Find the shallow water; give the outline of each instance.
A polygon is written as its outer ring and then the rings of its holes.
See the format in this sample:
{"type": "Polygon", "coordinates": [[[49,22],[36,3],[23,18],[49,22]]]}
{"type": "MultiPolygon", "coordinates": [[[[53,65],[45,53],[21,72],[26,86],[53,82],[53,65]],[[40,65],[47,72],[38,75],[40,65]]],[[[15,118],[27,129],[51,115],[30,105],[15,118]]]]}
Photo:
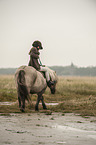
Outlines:
{"type": "Polygon", "coordinates": [[[0,102],[0,105],[12,105],[16,103],[17,102],[0,102]]]}
{"type": "MultiPolygon", "coordinates": [[[[58,103],[45,103],[46,105],[50,105],[54,106],[60,104],[58,103]]],[[[41,103],[40,102],[40,104],[41,104],[41,103]]]]}
{"type": "Polygon", "coordinates": [[[52,113],[52,115],[47,115],[43,113],[38,113],[40,112],[36,113],[25,113],[15,114],[11,114],[8,116],[0,116],[0,145],[10,144],[15,145],[19,144],[20,145],[40,145],[38,144],[53,145],[63,144],[70,145],[95,145],[96,143],[96,121],[95,123],[96,117],[81,118],[83,117],[76,115],[75,115],[72,113],[66,113],[65,115],[61,113],[52,113]]]}
{"type": "MultiPolygon", "coordinates": [[[[12,105],[16,103],[17,102],[0,102],[0,105],[12,105]]],[[[55,106],[53,105],[58,105],[60,103],[46,103],[46,105],[50,105],[55,106]]],[[[42,104],[41,102],[40,104],[42,104]]]]}

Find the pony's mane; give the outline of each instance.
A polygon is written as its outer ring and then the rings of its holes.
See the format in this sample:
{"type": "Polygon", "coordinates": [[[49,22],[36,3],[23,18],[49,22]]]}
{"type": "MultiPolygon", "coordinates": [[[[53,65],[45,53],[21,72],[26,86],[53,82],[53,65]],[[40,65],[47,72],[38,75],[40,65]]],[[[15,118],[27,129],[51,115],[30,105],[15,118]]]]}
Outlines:
{"type": "Polygon", "coordinates": [[[55,71],[54,71],[48,67],[46,67],[46,68],[50,75],[52,81],[57,81],[58,79],[55,71]]]}

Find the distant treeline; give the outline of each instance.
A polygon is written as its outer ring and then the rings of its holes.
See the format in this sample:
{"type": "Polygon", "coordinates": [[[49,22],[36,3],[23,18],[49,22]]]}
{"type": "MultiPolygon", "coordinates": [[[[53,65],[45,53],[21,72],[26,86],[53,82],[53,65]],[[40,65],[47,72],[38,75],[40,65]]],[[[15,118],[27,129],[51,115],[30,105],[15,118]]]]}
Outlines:
{"type": "Polygon", "coordinates": [[[69,66],[63,66],[65,67],[61,66],[55,66],[49,67],[56,71],[57,75],[62,76],[66,75],[67,76],[96,76],[96,67],[78,67],[72,64],[69,66]]]}
{"type": "Polygon", "coordinates": [[[14,74],[16,70],[16,68],[0,68],[0,74],[4,74],[7,75],[5,74],[11,75],[9,74],[14,74]]]}
{"type": "MultiPolygon", "coordinates": [[[[57,75],[62,76],[66,75],[69,76],[96,76],[96,67],[79,67],[75,66],[72,62],[72,64],[68,66],[54,66],[48,67],[56,71],[57,75]]],[[[16,70],[16,68],[1,68],[0,70],[0,74],[14,74],[16,70]]]]}

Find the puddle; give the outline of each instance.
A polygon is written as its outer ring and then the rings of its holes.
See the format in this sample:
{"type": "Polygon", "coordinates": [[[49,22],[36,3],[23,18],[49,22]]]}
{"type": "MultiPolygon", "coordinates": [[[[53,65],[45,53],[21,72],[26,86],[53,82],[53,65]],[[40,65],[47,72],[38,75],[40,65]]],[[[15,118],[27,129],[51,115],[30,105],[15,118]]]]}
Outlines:
{"type": "Polygon", "coordinates": [[[0,102],[0,105],[13,105],[17,102],[0,102]]]}
{"type": "MultiPolygon", "coordinates": [[[[46,105],[50,105],[54,106],[60,104],[58,103],[46,103],[46,105]]],[[[40,104],[42,104],[41,102],[40,104]]]]}
{"type": "Polygon", "coordinates": [[[58,125],[58,124],[54,126],[51,127],[56,128],[62,130],[77,131],[80,132],[87,132],[96,133],[96,131],[92,131],[80,129],[67,126],[58,125]]]}
{"type": "Polygon", "coordinates": [[[82,131],[84,130],[74,128],[72,127],[59,125],[56,125],[52,127],[55,128],[62,130],[66,130],[75,131],[82,131]]]}
{"type": "Polygon", "coordinates": [[[89,135],[90,138],[91,136],[91,138],[96,140],[96,135],[89,135]]]}
{"type": "MultiPolygon", "coordinates": [[[[13,105],[17,102],[0,102],[0,105],[13,105]]],[[[60,103],[46,103],[46,105],[50,105],[55,106],[53,105],[58,105],[60,103]]],[[[40,104],[42,104],[41,102],[40,104]]]]}
{"type": "Polygon", "coordinates": [[[50,105],[55,106],[53,105],[58,105],[60,103],[46,103],[46,105],[50,105]]]}

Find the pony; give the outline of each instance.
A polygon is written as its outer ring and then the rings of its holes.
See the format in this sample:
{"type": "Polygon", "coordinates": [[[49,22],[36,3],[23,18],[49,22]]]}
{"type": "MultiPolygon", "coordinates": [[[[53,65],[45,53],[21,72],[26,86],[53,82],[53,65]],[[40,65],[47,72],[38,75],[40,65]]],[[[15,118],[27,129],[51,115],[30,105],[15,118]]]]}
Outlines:
{"type": "MultiPolygon", "coordinates": [[[[44,74],[45,73],[37,71],[36,69],[31,66],[22,66],[18,68],[15,73],[15,78],[17,91],[18,97],[19,107],[22,112],[26,111],[25,110],[25,100],[27,100],[30,104],[31,106],[31,101],[30,94],[37,94],[37,100],[35,106],[35,110],[38,111],[38,107],[40,100],[42,103],[43,109],[47,109],[47,108],[44,101],[43,94],[45,91],[47,87],[46,77],[45,79],[44,74]]],[[[54,82],[50,87],[51,93],[54,94],[55,94],[57,80],[58,80],[57,76],[55,71],[52,70],[47,67],[46,66],[48,73],[49,71],[51,81],[54,82]]]]}

